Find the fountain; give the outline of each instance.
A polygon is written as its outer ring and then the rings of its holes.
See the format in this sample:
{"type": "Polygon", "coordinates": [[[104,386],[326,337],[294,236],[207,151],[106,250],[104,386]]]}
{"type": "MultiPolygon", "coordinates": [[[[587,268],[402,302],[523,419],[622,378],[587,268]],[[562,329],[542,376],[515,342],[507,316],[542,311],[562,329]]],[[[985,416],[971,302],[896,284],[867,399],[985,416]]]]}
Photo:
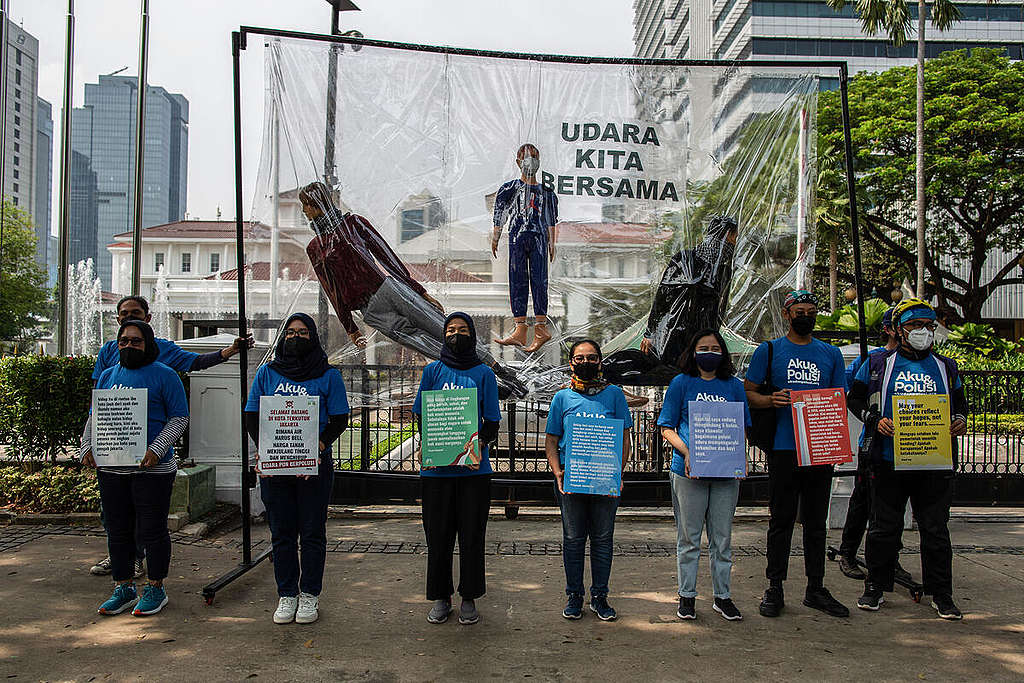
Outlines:
{"type": "Polygon", "coordinates": [[[68,292],[69,350],[72,355],[96,354],[102,337],[101,329],[102,321],[100,316],[101,290],[101,281],[96,277],[92,258],[68,266],[68,292]]]}
{"type": "Polygon", "coordinates": [[[165,266],[160,266],[152,300],[150,304],[151,322],[155,336],[159,338],[170,338],[171,334],[168,287],[165,266]]]}

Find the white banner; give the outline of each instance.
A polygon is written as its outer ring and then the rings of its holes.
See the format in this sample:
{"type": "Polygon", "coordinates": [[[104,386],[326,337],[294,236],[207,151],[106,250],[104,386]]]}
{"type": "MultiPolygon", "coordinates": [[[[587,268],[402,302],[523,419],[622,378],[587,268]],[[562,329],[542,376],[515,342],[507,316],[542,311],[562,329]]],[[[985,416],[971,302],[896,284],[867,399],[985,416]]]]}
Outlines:
{"type": "Polygon", "coordinates": [[[140,464],[145,455],[148,443],[147,414],[148,390],[144,388],[118,388],[92,391],[92,412],[93,456],[97,466],[128,466],[140,464]]]}
{"type": "Polygon", "coordinates": [[[319,434],[319,396],[262,396],[260,400],[260,430],[259,471],[265,475],[294,475],[301,474],[314,475],[318,472],[319,434]]]}

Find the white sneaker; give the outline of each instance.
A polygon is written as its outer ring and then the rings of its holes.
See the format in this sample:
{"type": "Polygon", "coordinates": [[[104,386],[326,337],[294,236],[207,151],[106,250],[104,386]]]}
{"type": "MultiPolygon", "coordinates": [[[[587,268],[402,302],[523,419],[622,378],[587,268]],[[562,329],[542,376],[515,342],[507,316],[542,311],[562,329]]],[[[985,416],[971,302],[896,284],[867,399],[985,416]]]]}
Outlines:
{"type": "Polygon", "coordinates": [[[298,606],[295,615],[295,623],[306,624],[316,622],[319,616],[318,609],[319,602],[318,597],[307,593],[300,593],[298,600],[298,606]]]}
{"type": "Polygon", "coordinates": [[[273,616],[274,623],[279,624],[291,623],[295,619],[299,601],[297,597],[280,597],[278,606],[273,616]]]}

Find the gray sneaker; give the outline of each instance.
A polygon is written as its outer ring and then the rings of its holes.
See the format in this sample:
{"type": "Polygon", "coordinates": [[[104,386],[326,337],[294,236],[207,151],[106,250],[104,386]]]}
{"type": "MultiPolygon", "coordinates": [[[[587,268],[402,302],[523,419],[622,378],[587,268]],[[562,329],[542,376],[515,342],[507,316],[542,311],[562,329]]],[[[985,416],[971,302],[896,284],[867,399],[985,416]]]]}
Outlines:
{"type": "Polygon", "coordinates": [[[446,622],[453,610],[450,598],[449,599],[435,600],[433,606],[427,616],[427,622],[434,624],[441,624],[446,622]]]}
{"type": "Polygon", "coordinates": [[[460,608],[459,619],[459,623],[463,625],[471,625],[476,623],[480,620],[480,616],[475,604],[474,600],[463,599],[460,608]]]}
{"type": "Polygon", "coordinates": [[[90,568],[90,573],[94,575],[103,576],[108,575],[112,573],[111,561],[109,555],[98,562],[90,568]]]}

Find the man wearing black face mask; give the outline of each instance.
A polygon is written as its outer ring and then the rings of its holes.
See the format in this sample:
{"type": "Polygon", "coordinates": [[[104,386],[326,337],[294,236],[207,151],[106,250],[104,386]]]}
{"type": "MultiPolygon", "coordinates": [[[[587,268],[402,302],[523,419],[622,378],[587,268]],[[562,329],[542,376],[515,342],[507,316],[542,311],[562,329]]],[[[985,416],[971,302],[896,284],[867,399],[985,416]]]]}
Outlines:
{"type": "Polygon", "coordinates": [[[783,316],[789,324],[789,332],[783,337],[760,345],[751,358],[744,385],[751,409],[774,408],[776,413],[774,444],[768,455],[770,510],[766,575],[770,583],[760,606],[760,613],[767,617],[779,617],[784,606],[783,582],[787,577],[792,535],[799,505],[802,510],[804,560],[807,583],[803,604],[832,616],[849,617],[849,609],[834,599],[824,585],[827,521],[833,470],[833,465],[798,466],[791,409],[790,391],[826,388],[845,388],[844,361],[838,348],[811,337],[816,322],[817,306],[812,294],[802,289],[788,293],[783,306],[783,316]],[[770,394],[761,394],[759,388],[768,378],[776,391],[770,394]]]}

